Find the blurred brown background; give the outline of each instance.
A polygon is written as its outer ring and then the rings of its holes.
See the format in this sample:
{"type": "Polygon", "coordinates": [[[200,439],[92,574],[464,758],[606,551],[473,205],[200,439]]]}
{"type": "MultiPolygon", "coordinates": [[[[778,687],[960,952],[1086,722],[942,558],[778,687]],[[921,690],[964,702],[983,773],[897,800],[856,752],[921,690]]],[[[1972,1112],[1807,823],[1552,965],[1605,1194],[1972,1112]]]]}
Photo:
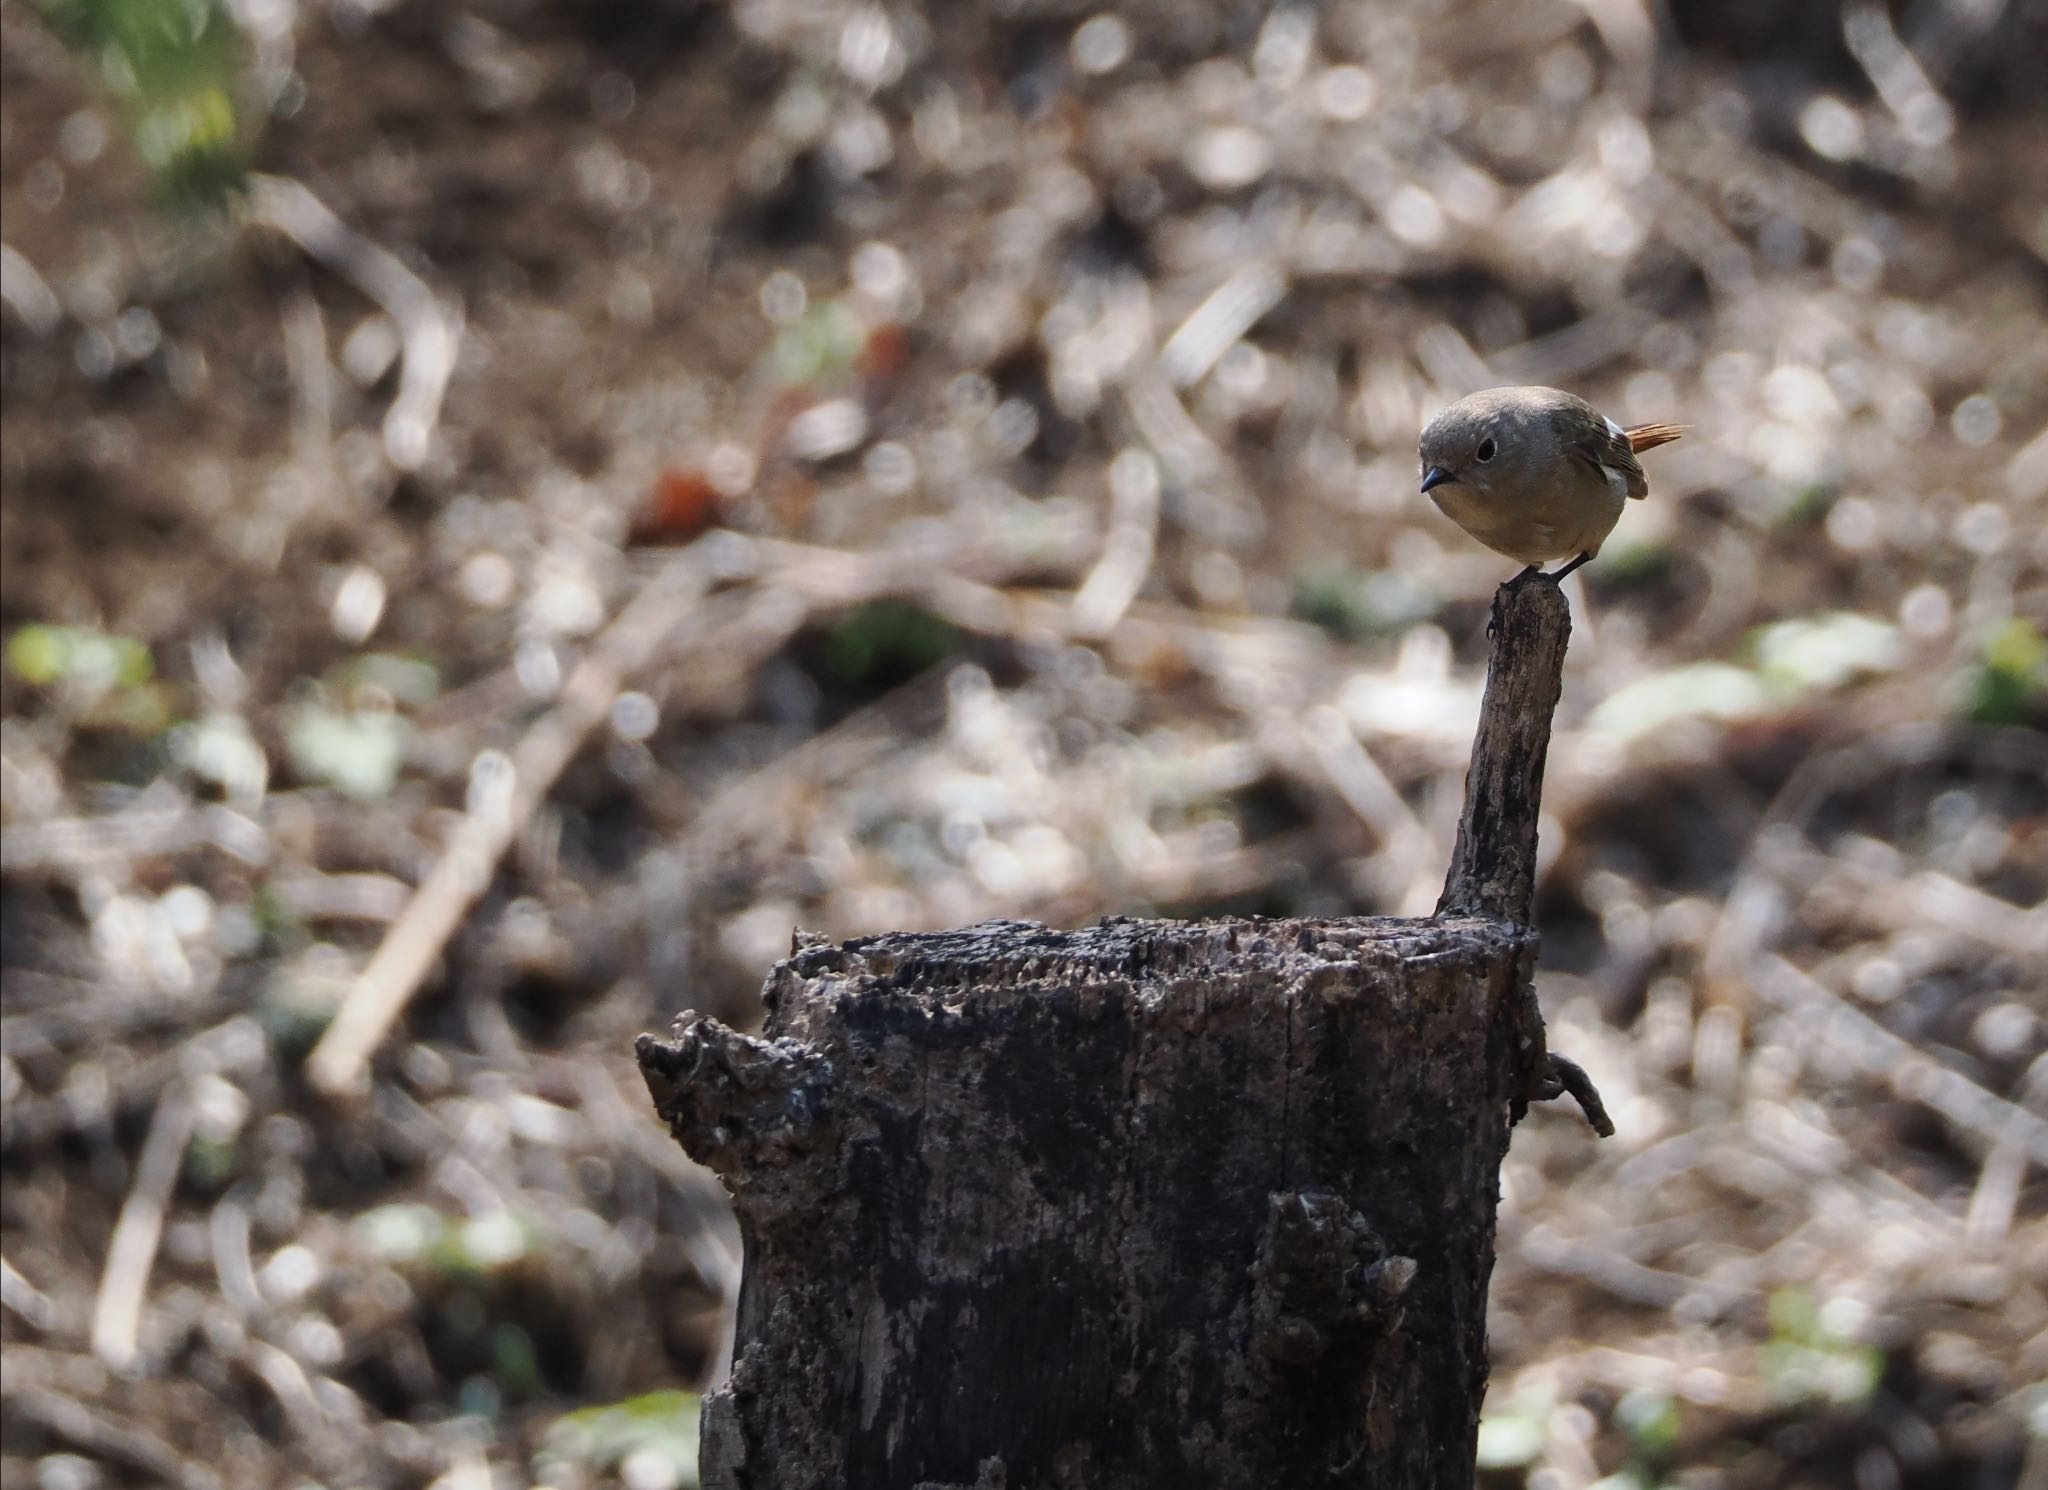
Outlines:
{"type": "Polygon", "coordinates": [[[1467,541],[1415,493],[1417,429],[1450,397],[1501,381],[1568,385],[1622,420],[1690,423],[1572,595],[1577,626],[1547,784],[1540,990],[1557,1046],[1589,1066],[1621,1130],[1596,1143],[1569,1110],[1532,1113],[1506,1166],[1482,1480],[1492,1490],[2048,1487],[2048,641],[2048,21],[2038,0],[1081,6],[330,1],[14,0],[0,8],[0,544],[4,549],[0,1306],[8,1486],[673,1486],[693,1482],[693,1396],[717,1374],[738,1249],[717,1188],[654,1124],[629,1042],[688,1006],[743,1024],[795,925],[836,937],[1005,916],[1426,913],[1445,867],[1480,682],[1487,597],[1513,566],[1467,541]]]}

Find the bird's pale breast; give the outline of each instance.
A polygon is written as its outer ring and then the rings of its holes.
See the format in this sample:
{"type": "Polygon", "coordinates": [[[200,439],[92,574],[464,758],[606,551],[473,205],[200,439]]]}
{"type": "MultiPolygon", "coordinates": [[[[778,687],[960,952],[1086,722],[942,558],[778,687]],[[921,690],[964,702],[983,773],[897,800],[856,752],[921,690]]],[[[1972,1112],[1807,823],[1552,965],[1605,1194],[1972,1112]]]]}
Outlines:
{"type": "Polygon", "coordinates": [[[1539,564],[1584,553],[1596,554],[1621,514],[1626,495],[1625,482],[1619,472],[1562,466],[1545,483],[1516,490],[1481,491],[1466,483],[1449,483],[1429,493],[1440,510],[1481,543],[1524,564],[1539,564]]]}

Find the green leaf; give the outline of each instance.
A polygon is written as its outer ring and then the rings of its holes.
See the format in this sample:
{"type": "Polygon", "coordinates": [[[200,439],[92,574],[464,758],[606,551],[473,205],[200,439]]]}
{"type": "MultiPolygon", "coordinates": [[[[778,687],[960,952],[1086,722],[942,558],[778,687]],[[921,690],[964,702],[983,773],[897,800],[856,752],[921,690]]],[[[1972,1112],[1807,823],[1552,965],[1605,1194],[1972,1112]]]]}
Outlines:
{"type": "Polygon", "coordinates": [[[1387,571],[1367,572],[1344,566],[1323,566],[1303,574],[1296,582],[1290,608],[1292,614],[1344,640],[1357,641],[1397,635],[1413,624],[1436,613],[1439,599],[1433,592],[1405,574],[1387,571]]]}
{"type": "Polygon", "coordinates": [[[1596,576],[1604,583],[1624,587],[1646,585],[1670,573],[1673,566],[1673,554],[1668,546],[1660,542],[1640,541],[1628,543],[1610,543],[1603,549],[1599,566],[1588,573],[1596,576]]]}
{"type": "Polygon", "coordinates": [[[287,732],[287,748],[296,771],[308,779],[323,782],[357,798],[372,800],[387,795],[398,780],[411,730],[405,720],[389,712],[339,710],[319,701],[301,705],[292,715],[287,732]]]}
{"type": "Polygon", "coordinates": [[[1768,1317],[1775,1340],[1809,1344],[1820,1337],[1820,1310],[1809,1289],[1794,1285],[1779,1288],[1771,1295],[1768,1305],[1768,1317]]]}
{"type": "Polygon", "coordinates": [[[844,617],[825,637],[825,665],[835,682],[854,688],[871,687],[911,677],[951,655],[961,643],[961,633],[951,624],[916,605],[900,600],[879,600],[862,605],[844,617]]]}
{"type": "Polygon", "coordinates": [[[1654,1457],[1668,1455],[1677,1445],[1681,1426],[1677,1403],[1670,1395],[1637,1388],[1625,1394],[1617,1405],[1615,1412],[1616,1421],[1631,1438],[1639,1452],[1654,1457]]]}
{"type": "Polygon", "coordinates": [[[1823,1403],[1861,1407],[1874,1392],[1882,1375],[1883,1353],[1830,1328],[1827,1314],[1807,1288],[1792,1286],[1779,1289],[1771,1296],[1768,1312],[1774,1338],[1759,1350],[1761,1371],[1775,1399],[1788,1404],[1823,1403]]]}
{"type": "Polygon", "coordinates": [[[153,660],[148,648],[140,641],[87,628],[56,625],[31,624],[20,629],[8,642],[6,652],[8,669],[23,681],[40,687],[64,684],[94,695],[148,683],[153,678],[153,660]]]}
{"type": "Polygon", "coordinates": [[[1755,671],[1724,662],[1698,662],[1644,677],[1617,690],[1593,709],[1588,721],[1590,728],[1626,741],[1677,720],[1691,718],[1734,720],[1764,713],[1776,703],[1773,692],[1755,671]]]}
{"type": "Polygon", "coordinates": [[[1480,1469],[1501,1470],[1528,1467],[1542,1455],[1547,1439],[1547,1429],[1542,1419],[1533,1415],[1510,1412],[1499,1416],[1489,1416],[1482,1419],[1478,1432],[1477,1464],[1480,1469]]]}
{"type": "Polygon", "coordinates": [[[245,92],[242,39],[223,0],[37,0],[37,10],[64,42],[96,59],[103,80],[126,110],[137,150],[161,193],[177,204],[196,206],[219,205],[241,185],[247,160],[251,119],[237,101],[245,92]]]}
{"type": "Polygon", "coordinates": [[[652,1479],[665,1467],[678,1490],[698,1486],[697,1458],[701,1401],[694,1393],[664,1389],[617,1403],[578,1410],[561,1417],[547,1430],[538,1457],[544,1470],[550,1461],[580,1466],[587,1474],[615,1470],[629,1458],[652,1479]]]}
{"type": "Polygon", "coordinates": [[[365,687],[380,689],[401,706],[416,708],[429,704],[440,695],[441,680],[439,670],[432,662],[423,658],[388,652],[371,652],[351,659],[332,675],[347,691],[365,687]]]}
{"type": "Polygon", "coordinates": [[[856,313],[841,300],[828,300],[811,305],[797,321],[780,331],[769,349],[768,360],[771,377],[781,386],[792,387],[805,385],[847,368],[862,348],[866,333],[856,313]]]}
{"type": "Polygon", "coordinates": [[[1821,1348],[1779,1341],[1761,1348],[1762,1373],[1776,1399],[1787,1404],[1824,1403],[1855,1407],[1866,1403],[1874,1392],[1882,1374],[1883,1356],[1875,1348],[1842,1344],[1821,1348]]]}
{"type": "Polygon", "coordinates": [[[539,1395],[543,1382],[537,1350],[531,1337],[525,1329],[509,1321],[500,1321],[493,1326],[490,1337],[493,1372],[505,1396],[521,1400],[529,1400],[539,1395]]]}
{"type": "Polygon", "coordinates": [[[1969,673],[1964,690],[1963,709],[1971,719],[1987,724],[2019,724],[2048,711],[2048,643],[2028,620],[2011,616],[1986,638],[1980,663],[1969,673]]]}
{"type": "Polygon", "coordinates": [[[1830,612],[1814,616],[1790,619],[1765,626],[1753,636],[1760,671],[1770,680],[1796,691],[1828,691],[1860,676],[1897,670],[1904,660],[1904,644],[1897,626],[1854,612],[1830,612]]]}
{"type": "Polygon", "coordinates": [[[357,1217],[351,1228],[357,1243],[371,1255],[386,1263],[400,1265],[417,1262],[441,1246],[448,1230],[448,1222],[437,1210],[420,1203],[392,1203],[373,1208],[357,1217]]]}
{"type": "Polygon", "coordinates": [[[1835,689],[1864,674],[1893,671],[1903,664],[1906,650],[1897,626],[1849,611],[1786,620],[1761,628],[1751,639],[1758,664],[1753,669],[1722,661],[1701,661],[1648,676],[1617,690],[1594,709],[1588,722],[1594,729],[1626,740],[1680,719],[1701,718],[1729,721],[1761,715],[1782,707],[1807,694],[1835,689]]]}
{"type": "Polygon", "coordinates": [[[171,755],[196,776],[221,788],[231,800],[260,799],[268,782],[269,760],[242,716],[218,711],[195,723],[179,725],[170,736],[171,755]]]}
{"type": "Polygon", "coordinates": [[[510,1211],[498,1210],[467,1219],[447,1232],[439,1252],[439,1261],[446,1270],[476,1274],[487,1274],[517,1264],[531,1253],[538,1238],[537,1228],[510,1211]]]}

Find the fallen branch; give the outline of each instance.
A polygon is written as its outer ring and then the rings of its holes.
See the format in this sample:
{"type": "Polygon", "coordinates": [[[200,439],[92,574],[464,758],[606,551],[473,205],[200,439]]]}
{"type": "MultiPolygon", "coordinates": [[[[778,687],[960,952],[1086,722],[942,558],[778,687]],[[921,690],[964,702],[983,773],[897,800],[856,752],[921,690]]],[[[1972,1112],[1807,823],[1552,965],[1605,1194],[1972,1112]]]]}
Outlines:
{"type": "Polygon", "coordinates": [[[283,234],[307,254],[344,278],[390,315],[399,332],[401,349],[399,387],[383,423],[383,438],[390,461],[401,471],[416,470],[426,459],[460,347],[464,319],[458,306],[438,295],[393,253],[349,228],[308,187],[290,178],[254,173],[248,178],[247,211],[250,219],[283,234]]]}
{"type": "Polygon", "coordinates": [[[473,904],[488,887],[500,859],[584,741],[607,716],[625,682],[645,668],[663,645],[674,643],[676,631],[703,594],[708,581],[702,565],[679,557],[650,579],[569,675],[550,711],[529,728],[508,757],[487,752],[472,769],[471,803],[449,846],[408,903],[352,987],[307,1063],[315,1087],[333,1096],[359,1090],[368,1058],[418,988],[473,904]]]}
{"type": "Polygon", "coordinates": [[[138,1471],[156,1483],[174,1486],[179,1490],[220,1490],[221,1480],[210,1469],[180,1454],[163,1439],[141,1428],[118,1420],[77,1398],[42,1386],[8,1386],[3,1391],[8,1418],[35,1424],[49,1434],[94,1457],[138,1471]]]}
{"type": "MultiPolygon", "coordinates": [[[[865,551],[849,551],[716,534],[669,560],[645,585],[573,670],[548,713],[530,727],[508,756],[487,752],[471,768],[471,803],[448,848],[409,901],[354,984],[307,1064],[317,1088],[335,1096],[359,1091],[368,1060],[495,874],[497,864],[589,735],[604,721],[622,688],[659,666],[752,663],[786,642],[813,614],[890,595],[925,593],[942,564],[999,579],[1012,570],[1063,558],[1086,536],[1078,524],[1044,523],[1032,543],[955,524],[917,524],[896,543],[865,551]],[[713,580],[752,579],[736,611],[702,605],[713,580]]],[[[976,597],[1001,595],[975,587],[976,597]]]]}
{"type": "Polygon", "coordinates": [[[174,1188],[194,1124],[195,1112],[189,1080],[175,1081],[161,1095],[134,1172],[134,1178],[110,1240],[90,1334],[94,1353],[115,1370],[130,1371],[139,1363],[139,1332],[141,1311],[163,1229],[165,1211],[174,1188]]]}

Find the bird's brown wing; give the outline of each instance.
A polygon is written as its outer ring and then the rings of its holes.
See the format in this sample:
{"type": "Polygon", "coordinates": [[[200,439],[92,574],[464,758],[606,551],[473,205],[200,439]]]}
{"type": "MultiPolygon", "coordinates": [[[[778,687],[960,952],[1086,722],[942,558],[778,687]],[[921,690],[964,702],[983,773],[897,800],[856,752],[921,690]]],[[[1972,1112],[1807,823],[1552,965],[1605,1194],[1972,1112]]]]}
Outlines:
{"type": "Polygon", "coordinates": [[[1680,438],[1685,427],[1662,423],[1653,423],[1628,428],[1613,442],[1618,445],[1625,445],[1629,452],[1627,471],[1628,477],[1628,495],[1633,498],[1641,498],[1647,495],[1647,484],[1639,466],[1634,459],[1634,455],[1680,438]]]}
{"type": "Polygon", "coordinates": [[[1604,472],[1617,472],[1623,477],[1629,498],[1644,498],[1648,490],[1646,477],[1635,455],[1679,438],[1686,427],[1660,423],[1647,424],[1619,430],[1588,407],[1586,419],[1574,420],[1568,447],[1576,457],[1604,472]]]}
{"type": "Polygon", "coordinates": [[[1618,474],[1624,479],[1627,496],[1637,498],[1647,495],[1647,484],[1643,471],[1636,460],[1630,435],[1617,429],[1588,405],[1581,413],[1574,411],[1564,421],[1564,447],[1573,457],[1592,467],[1606,481],[1609,472],[1618,474]]]}

